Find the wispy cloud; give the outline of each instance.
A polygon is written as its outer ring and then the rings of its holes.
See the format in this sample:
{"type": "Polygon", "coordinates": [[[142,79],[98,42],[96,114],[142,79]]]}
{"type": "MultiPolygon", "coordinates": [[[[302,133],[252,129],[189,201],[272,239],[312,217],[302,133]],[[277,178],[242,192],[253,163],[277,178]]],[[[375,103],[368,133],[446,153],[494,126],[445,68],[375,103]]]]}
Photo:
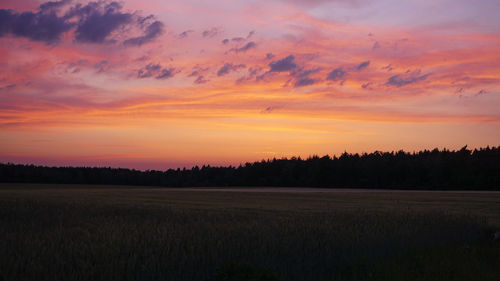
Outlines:
{"type": "Polygon", "coordinates": [[[257,44],[255,42],[251,41],[252,42],[249,42],[243,46],[238,48],[233,48],[229,51],[232,51],[236,53],[245,52],[249,50],[257,47],[257,44]]]}
{"type": "Polygon", "coordinates": [[[182,32],[177,36],[182,39],[188,37],[189,35],[190,34],[194,32],[194,30],[187,30],[182,32]]]}
{"type": "Polygon", "coordinates": [[[154,21],[145,28],[144,35],[143,35],[136,37],[130,38],[124,41],[124,45],[129,45],[140,46],[146,43],[148,43],[152,41],[163,33],[164,26],[162,22],[158,21],[154,21]]]}
{"type": "Polygon", "coordinates": [[[202,36],[205,38],[211,38],[217,36],[221,31],[220,29],[216,27],[212,27],[212,28],[205,30],[202,32],[202,36]]]}
{"type": "Polygon", "coordinates": [[[217,72],[217,76],[223,76],[231,72],[236,71],[242,68],[243,68],[247,67],[243,64],[239,64],[225,63],[217,72]]]}
{"type": "Polygon", "coordinates": [[[361,63],[356,67],[356,70],[360,71],[366,68],[370,65],[370,61],[366,61],[361,63]]]}
{"type": "Polygon", "coordinates": [[[393,86],[400,87],[418,82],[426,79],[430,74],[426,74],[422,75],[420,70],[417,70],[413,71],[408,71],[402,74],[398,74],[390,77],[385,84],[393,86]]]}
{"type": "Polygon", "coordinates": [[[172,77],[179,72],[179,71],[172,67],[164,68],[159,64],[156,64],[150,63],[138,70],[137,74],[137,78],[146,78],[153,77],[153,76],[157,79],[164,80],[172,77]]]}

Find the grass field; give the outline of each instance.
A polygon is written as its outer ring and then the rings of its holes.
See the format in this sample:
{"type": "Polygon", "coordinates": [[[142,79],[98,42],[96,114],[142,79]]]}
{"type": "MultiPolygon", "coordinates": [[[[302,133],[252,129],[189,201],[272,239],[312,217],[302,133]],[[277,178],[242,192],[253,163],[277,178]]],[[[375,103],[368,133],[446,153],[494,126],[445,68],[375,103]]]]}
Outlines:
{"type": "Polygon", "coordinates": [[[492,241],[492,234],[500,229],[500,192],[436,192],[324,190],[270,189],[264,192],[258,189],[243,189],[225,191],[102,186],[2,184],[0,191],[0,280],[302,280],[500,280],[500,241],[492,241]]]}

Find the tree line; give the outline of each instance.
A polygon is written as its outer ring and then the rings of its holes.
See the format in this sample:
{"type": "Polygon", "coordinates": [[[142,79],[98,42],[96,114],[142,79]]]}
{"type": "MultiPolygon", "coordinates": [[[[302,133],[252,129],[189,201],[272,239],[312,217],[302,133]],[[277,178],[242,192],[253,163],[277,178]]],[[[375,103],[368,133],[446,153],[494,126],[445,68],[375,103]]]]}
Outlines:
{"type": "Polygon", "coordinates": [[[52,167],[6,163],[0,165],[0,182],[27,183],[103,184],[178,187],[215,187],[238,186],[273,187],[308,187],[341,188],[418,189],[456,189],[460,190],[479,189],[500,190],[500,146],[469,150],[466,146],[459,150],[435,149],[410,153],[402,151],[392,152],[384,152],[376,151],[372,153],[354,154],[343,153],[339,156],[314,156],[304,159],[298,157],[264,160],[235,167],[231,166],[226,167],[196,166],[190,169],[169,169],[165,171],[151,170],[142,171],[133,169],[94,167],[52,167]]]}

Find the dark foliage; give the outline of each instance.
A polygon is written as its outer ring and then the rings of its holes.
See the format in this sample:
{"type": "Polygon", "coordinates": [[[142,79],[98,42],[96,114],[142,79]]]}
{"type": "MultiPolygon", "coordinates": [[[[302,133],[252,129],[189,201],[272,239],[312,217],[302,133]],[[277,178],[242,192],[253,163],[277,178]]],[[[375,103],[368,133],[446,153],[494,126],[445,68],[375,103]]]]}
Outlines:
{"type": "Polygon", "coordinates": [[[299,158],[263,160],[261,162],[247,163],[238,167],[214,167],[206,166],[163,171],[148,170],[144,171],[125,169],[78,167],[47,167],[30,165],[0,164],[0,182],[47,183],[102,184],[184,187],[221,186],[275,186],[298,187],[355,188],[414,189],[500,189],[500,147],[488,147],[470,151],[466,146],[457,151],[433,149],[412,153],[402,151],[394,152],[375,152],[368,154],[343,154],[339,156],[311,157],[305,160],[299,158]]]}
{"type": "Polygon", "coordinates": [[[278,281],[278,279],[272,271],[267,270],[253,267],[249,265],[241,265],[234,263],[230,263],[225,265],[218,269],[215,281],[278,281]]]}

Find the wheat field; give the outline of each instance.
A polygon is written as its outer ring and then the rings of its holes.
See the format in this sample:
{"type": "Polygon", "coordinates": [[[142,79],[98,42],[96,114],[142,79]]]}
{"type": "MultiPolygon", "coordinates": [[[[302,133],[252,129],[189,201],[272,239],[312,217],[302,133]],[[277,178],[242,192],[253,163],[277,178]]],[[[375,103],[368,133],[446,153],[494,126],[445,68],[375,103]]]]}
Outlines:
{"type": "Polygon", "coordinates": [[[500,229],[500,192],[446,192],[362,190],[276,189],[178,189],[107,186],[1,184],[0,190],[0,280],[364,280],[500,280],[500,241],[493,241],[492,234],[500,229]]]}

